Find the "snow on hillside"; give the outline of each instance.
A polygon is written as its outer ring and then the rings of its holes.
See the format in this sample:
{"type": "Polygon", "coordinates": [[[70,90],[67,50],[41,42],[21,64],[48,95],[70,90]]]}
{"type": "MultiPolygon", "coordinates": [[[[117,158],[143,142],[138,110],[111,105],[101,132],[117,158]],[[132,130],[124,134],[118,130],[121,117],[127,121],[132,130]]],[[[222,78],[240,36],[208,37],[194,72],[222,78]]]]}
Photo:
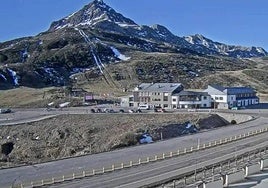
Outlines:
{"type": "Polygon", "coordinates": [[[119,52],[119,50],[118,50],[114,47],[111,46],[110,48],[111,48],[115,55],[115,56],[121,60],[126,61],[130,59],[130,57],[127,57],[119,52]]]}
{"type": "Polygon", "coordinates": [[[4,79],[6,82],[7,80],[7,78],[2,74],[0,74],[0,77],[4,79]]]}
{"type": "Polygon", "coordinates": [[[11,77],[12,77],[14,85],[17,86],[19,85],[19,78],[16,72],[11,69],[8,68],[7,70],[9,71],[11,77]]]}

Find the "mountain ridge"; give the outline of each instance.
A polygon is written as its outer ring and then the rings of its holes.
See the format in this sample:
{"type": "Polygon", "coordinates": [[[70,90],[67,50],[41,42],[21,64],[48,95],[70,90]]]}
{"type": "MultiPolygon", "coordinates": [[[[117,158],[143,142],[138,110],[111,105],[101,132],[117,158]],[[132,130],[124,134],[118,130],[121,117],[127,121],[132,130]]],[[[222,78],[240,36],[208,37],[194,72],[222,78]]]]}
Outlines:
{"type": "Polygon", "coordinates": [[[48,31],[53,31],[67,27],[74,27],[83,26],[94,27],[119,33],[123,34],[127,34],[131,36],[137,36],[142,38],[153,39],[157,41],[167,42],[171,44],[176,45],[183,48],[187,48],[202,54],[217,55],[226,55],[231,57],[246,58],[254,57],[267,56],[268,54],[263,48],[259,47],[245,47],[241,46],[229,45],[214,41],[205,37],[200,34],[197,34],[193,36],[189,35],[189,36],[180,37],[175,35],[169,30],[164,26],[159,24],[155,24],[151,26],[139,25],[129,18],[125,17],[106,4],[101,0],[94,0],[94,1],[85,6],[80,10],[70,15],[52,23],[48,31]],[[202,45],[198,42],[198,39],[201,41],[206,41],[202,45]],[[197,42],[192,42],[193,40],[197,41],[197,42]],[[108,28],[107,25],[111,25],[108,28]]]}
{"type": "MultiPolygon", "coordinates": [[[[200,34],[197,34],[193,35],[185,36],[184,39],[188,41],[188,42],[192,44],[204,46],[214,51],[216,51],[223,55],[231,55],[237,53],[237,54],[241,53],[242,49],[246,54],[242,56],[245,58],[264,56],[266,56],[268,55],[266,51],[263,48],[259,47],[253,47],[255,46],[250,47],[246,47],[233,45],[229,45],[222,43],[213,41],[213,40],[207,38],[200,34]]],[[[241,56],[237,55],[235,56],[239,57],[241,56]]]]}
{"type": "Polygon", "coordinates": [[[33,87],[43,87],[51,85],[59,86],[77,83],[78,78],[84,79],[83,82],[102,77],[109,84],[116,85],[114,79],[118,79],[120,87],[124,87],[126,83],[127,77],[136,78],[135,82],[173,82],[187,82],[193,80],[197,77],[217,71],[246,68],[252,64],[241,58],[255,57],[267,55],[266,51],[255,47],[250,49],[237,47],[232,51],[224,52],[223,49],[232,49],[227,45],[210,40],[201,35],[192,38],[192,43],[189,37],[180,37],[173,34],[169,29],[162,25],[156,24],[150,26],[137,24],[132,20],[125,17],[100,0],[94,0],[80,10],[57,21],[52,22],[49,29],[33,37],[25,37],[5,42],[0,44],[0,88],[11,88],[15,86],[21,85],[33,87]],[[125,75],[124,70],[108,70],[108,67],[116,67],[116,63],[121,63],[123,67],[132,66],[134,75],[125,75]],[[157,58],[147,56],[147,53],[158,54],[157,58]],[[169,54],[163,59],[161,57],[169,54]]]}

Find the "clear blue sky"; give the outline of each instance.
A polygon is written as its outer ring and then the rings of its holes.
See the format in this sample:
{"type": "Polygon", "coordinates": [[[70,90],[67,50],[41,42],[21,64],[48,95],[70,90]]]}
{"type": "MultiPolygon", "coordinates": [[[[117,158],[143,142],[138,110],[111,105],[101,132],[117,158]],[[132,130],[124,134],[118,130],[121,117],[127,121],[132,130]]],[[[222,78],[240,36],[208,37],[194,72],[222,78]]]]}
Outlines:
{"type": "MultiPolygon", "coordinates": [[[[268,0],[224,0],[220,1],[214,0],[104,0],[104,2],[125,16],[130,18],[140,25],[151,25],[157,23],[165,26],[178,36],[184,36],[199,33],[212,40],[230,44],[249,46],[260,46],[268,50],[268,0]]],[[[78,10],[92,0],[1,0],[0,9],[0,42],[20,37],[35,35],[48,29],[51,22],[66,16],[78,10]]]]}

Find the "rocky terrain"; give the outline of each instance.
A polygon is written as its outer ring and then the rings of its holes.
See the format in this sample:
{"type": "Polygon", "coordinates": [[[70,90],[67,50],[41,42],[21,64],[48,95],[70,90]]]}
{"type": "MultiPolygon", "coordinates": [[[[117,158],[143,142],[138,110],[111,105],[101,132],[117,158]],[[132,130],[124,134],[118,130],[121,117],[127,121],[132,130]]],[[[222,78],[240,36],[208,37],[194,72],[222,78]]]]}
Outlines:
{"type": "Polygon", "coordinates": [[[75,115],[63,115],[41,121],[12,126],[0,126],[0,142],[1,150],[0,167],[43,162],[67,157],[71,157],[113,150],[124,147],[137,145],[141,134],[146,132],[150,134],[155,142],[161,140],[161,133],[163,139],[168,139],[174,137],[198,132],[204,130],[218,127],[228,125],[231,120],[228,121],[217,115],[213,114],[171,114],[126,114],[122,116],[122,114],[97,114],[75,115]],[[188,122],[193,125],[189,126],[188,122]]]}
{"type": "Polygon", "coordinates": [[[259,47],[248,47],[232,46],[224,44],[208,39],[201,35],[182,37],[176,36],[163,26],[158,24],[151,26],[139,25],[132,20],[125,17],[103,2],[99,0],[94,0],[80,10],[61,19],[53,22],[48,30],[32,37],[26,37],[0,43],[0,89],[9,89],[20,86],[36,88],[42,88],[50,86],[97,85],[104,83],[111,87],[121,90],[143,82],[180,82],[191,86],[197,79],[213,74],[218,71],[231,71],[255,68],[256,63],[246,58],[267,56],[267,52],[263,49],[259,47]]]}

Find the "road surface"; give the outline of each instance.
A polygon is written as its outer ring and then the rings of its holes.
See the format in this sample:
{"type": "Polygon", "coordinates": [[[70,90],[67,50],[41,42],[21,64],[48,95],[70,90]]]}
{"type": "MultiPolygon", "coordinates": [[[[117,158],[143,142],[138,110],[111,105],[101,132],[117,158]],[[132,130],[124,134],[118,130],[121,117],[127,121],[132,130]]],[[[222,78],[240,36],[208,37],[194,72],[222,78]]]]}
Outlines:
{"type": "Polygon", "coordinates": [[[231,126],[224,127],[214,130],[209,131],[187,136],[180,137],[168,140],[146,145],[141,145],[136,147],[132,147],[114,151],[92,155],[90,155],[62,160],[40,164],[15,168],[7,169],[0,170],[0,186],[9,186],[12,184],[18,184],[22,182],[29,182],[33,180],[37,180],[45,178],[57,177],[66,174],[70,174],[74,172],[81,172],[84,170],[99,169],[103,167],[111,166],[113,164],[119,164],[123,162],[136,161],[140,158],[145,158],[149,156],[153,156],[164,152],[167,153],[171,151],[176,152],[178,149],[183,150],[184,148],[188,148],[192,146],[196,146],[198,142],[201,144],[216,140],[223,139],[227,137],[233,136],[246,133],[255,130],[268,127],[267,121],[268,122],[267,118],[257,118],[259,119],[242,124],[231,126]]]}

